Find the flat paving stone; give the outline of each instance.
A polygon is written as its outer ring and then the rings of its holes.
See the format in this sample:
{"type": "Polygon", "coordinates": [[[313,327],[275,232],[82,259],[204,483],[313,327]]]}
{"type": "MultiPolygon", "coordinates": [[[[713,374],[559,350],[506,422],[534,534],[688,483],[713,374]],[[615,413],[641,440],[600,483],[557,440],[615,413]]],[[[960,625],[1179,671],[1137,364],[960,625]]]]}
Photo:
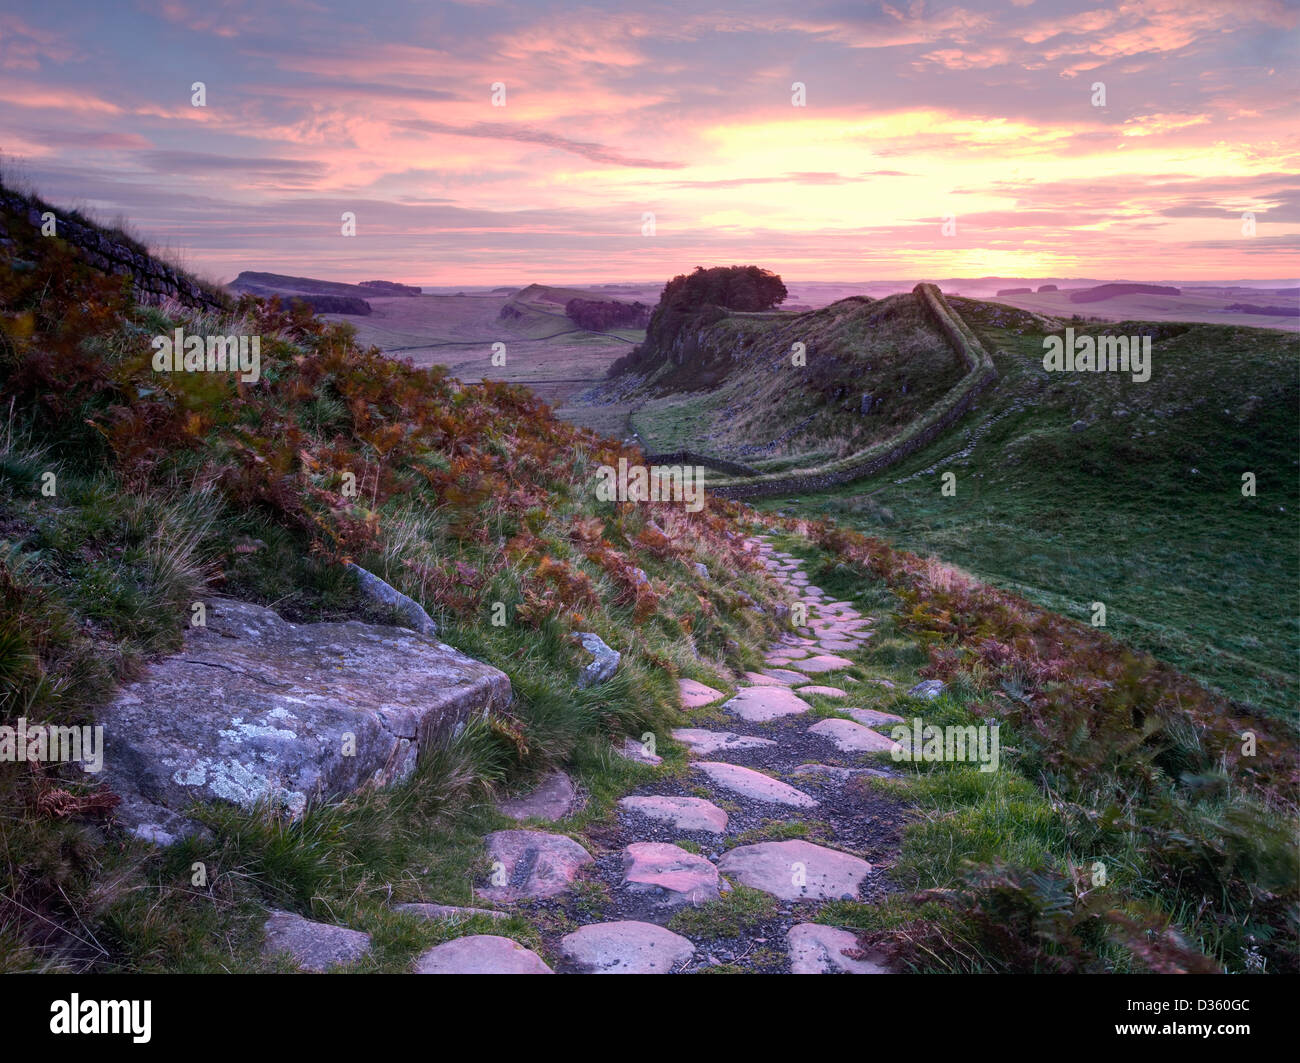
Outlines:
{"type": "Polygon", "coordinates": [[[690,831],[704,831],[721,834],[725,832],[729,816],[724,810],[703,798],[649,795],[625,797],[619,801],[619,805],[628,811],[635,812],[655,820],[666,822],[681,830],[690,831]]]}
{"type": "Polygon", "coordinates": [[[550,974],[554,973],[538,955],[511,939],[494,935],[467,935],[429,949],[416,960],[414,974],[550,974]]]}
{"type": "Polygon", "coordinates": [[[826,900],[846,897],[857,898],[861,884],[871,872],[871,864],[851,855],[801,840],[766,842],[734,848],[724,854],[717,865],[720,871],[744,885],[759,889],[785,900],[826,900]]]}
{"type": "Polygon", "coordinates": [[[877,752],[892,752],[899,745],[887,737],[863,725],[852,721],[840,719],[825,719],[809,728],[808,732],[829,739],[841,752],[854,753],[877,752]]]}
{"type": "Polygon", "coordinates": [[[848,697],[847,693],[841,688],[822,685],[808,685],[800,687],[796,687],[794,692],[802,696],[810,696],[819,695],[824,697],[839,698],[848,697]]]}
{"type": "Polygon", "coordinates": [[[854,662],[843,657],[829,654],[820,654],[813,657],[792,663],[792,667],[804,673],[815,674],[845,669],[853,666],[854,662]]]}
{"type": "Polygon", "coordinates": [[[567,962],[583,973],[600,974],[665,974],[688,963],[694,955],[695,947],[689,940],[656,924],[634,921],[621,921],[586,925],[562,938],[558,949],[567,962]]]}
{"type": "Polygon", "coordinates": [[[500,802],[497,808],[506,816],[519,822],[534,818],[553,821],[564,818],[570,811],[575,803],[576,795],[572,781],[567,774],[557,770],[545,777],[535,790],[526,795],[500,802]]]}
{"type": "Polygon", "coordinates": [[[762,674],[784,685],[792,685],[806,682],[807,676],[799,672],[780,668],[767,668],[762,674]]]}
{"type": "Polygon", "coordinates": [[[590,854],[577,842],[566,836],[526,830],[506,830],[491,833],[485,837],[488,859],[492,864],[491,885],[475,890],[478,896],[497,903],[510,903],[518,900],[550,897],[566,891],[581,867],[594,862],[590,854]]]}
{"type": "Polygon", "coordinates": [[[696,708],[710,704],[724,697],[724,693],[692,679],[679,679],[679,695],[682,705],[687,708],[696,708]]]}
{"type": "Polygon", "coordinates": [[[839,710],[847,713],[857,722],[865,726],[872,727],[893,723],[905,723],[904,718],[887,712],[866,708],[854,708],[850,707],[839,710]]]}
{"type": "Polygon", "coordinates": [[[263,927],[265,937],[262,954],[269,956],[288,954],[302,971],[321,973],[336,967],[352,964],[369,953],[371,945],[370,934],[340,926],[312,921],[294,913],[272,910],[263,927]]]}
{"type": "Polygon", "coordinates": [[[751,684],[755,686],[782,686],[786,685],[783,681],[761,673],[749,671],[744,673],[744,679],[751,684]]]}
{"type": "Polygon", "coordinates": [[[624,853],[624,870],[623,885],[631,892],[651,895],[665,905],[701,904],[718,899],[720,892],[717,867],[706,858],[669,843],[639,842],[628,846],[624,853]]]}
{"type": "Polygon", "coordinates": [[[798,808],[811,808],[818,804],[816,799],[798,789],[758,771],[722,762],[699,762],[693,766],[706,774],[715,784],[729,791],[754,800],[798,808]]]}
{"type": "Polygon", "coordinates": [[[662,757],[649,751],[646,745],[632,737],[628,736],[624,740],[621,746],[615,746],[615,752],[626,759],[643,764],[656,765],[662,763],[662,757]]]}
{"type": "Polygon", "coordinates": [[[455,906],[427,903],[405,903],[394,905],[394,910],[407,912],[429,920],[444,920],[454,922],[463,922],[476,916],[485,916],[497,920],[509,918],[509,913],[501,911],[480,908],[455,906]]]}
{"type": "Polygon", "coordinates": [[[774,740],[739,735],[732,732],[721,732],[695,728],[682,728],[671,731],[672,737],[688,746],[691,752],[700,755],[709,755],[720,751],[748,749],[776,745],[774,740]]]}
{"type": "Polygon", "coordinates": [[[858,950],[856,935],[848,931],[820,924],[804,923],[792,926],[786,935],[792,974],[888,974],[886,967],[867,959],[852,959],[844,952],[858,950]]]}
{"type": "Polygon", "coordinates": [[[809,711],[811,706],[786,687],[782,686],[745,688],[722,706],[725,711],[748,722],[764,722],[809,711]]]}

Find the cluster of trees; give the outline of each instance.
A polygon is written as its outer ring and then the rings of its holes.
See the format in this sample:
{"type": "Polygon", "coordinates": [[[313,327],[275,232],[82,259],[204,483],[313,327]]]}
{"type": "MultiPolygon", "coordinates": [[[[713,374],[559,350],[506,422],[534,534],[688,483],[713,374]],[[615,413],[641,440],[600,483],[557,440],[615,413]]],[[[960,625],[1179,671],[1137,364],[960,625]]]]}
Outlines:
{"type": "Polygon", "coordinates": [[[628,303],[612,301],[589,300],[574,297],[565,304],[565,313],[578,327],[594,331],[605,331],[611,328],[644,328],[650,319],[651,308],[640,302],[628,303]]]}
{"type": "Polygon", "coordinates": [[[714,305],[736,311],[761,311],[771,309],[784,301],[788,293],[780,277],[768,270],[755,266],[733,266],[727,267],[697,268],[690,274],[678,275],[668,282],[661,296],[660,305],[679,311],[689,311],[708,305],[714,305]]]}

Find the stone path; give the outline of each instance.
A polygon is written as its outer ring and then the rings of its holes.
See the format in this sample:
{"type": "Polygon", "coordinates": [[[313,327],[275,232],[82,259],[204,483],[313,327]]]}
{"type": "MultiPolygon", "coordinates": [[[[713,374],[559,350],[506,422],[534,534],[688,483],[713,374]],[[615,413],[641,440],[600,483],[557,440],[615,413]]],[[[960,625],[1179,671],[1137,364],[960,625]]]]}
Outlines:
{"type": "MultiPolygon", "coordinates": [[[[582,806],[567,775],[553,772],[531,793],[500,804],[501,812],[528,828],[497,831],[485,838],[488,871],[475,892],[476,899],[536,921],[559,973],[683,973],[724,964],[728,969],[817,973],[885,973],[880,958],[861,954],[852,930],[816,921],[828,902],[878,900],[891,890],[878,861],[892,862],[901,832],[896,802],[862,784],[865,776],[893,774],[877,755],[894,747],[881,732],[899,718],[871,708],[839,707],[838,702],[880,695],[881,688],[836,675],[855,664],[843,654],[859,650],[872,638],[872,620],[811,584],[796,559],[757,537],[747,544],[806,609],[806,623],[769,648],[761,672],[746,672],[732,696],[690,679],[679,682],[686,725],[671,736],[688,748],[691,765],[685,777],[657,772],[655,780],[618,801],[616,823],[584,830],[592,851],[552,827],[582,806]],[[728,894],[740,887],[767,896],[765,914],[739,928],[704,931],[694,919],[726,906],[728,894]],[[813,698],[824,698],[847,718],[818,718],[811,714],[813,698]]],[[[550,967],[532,951],[506,937],[471,932],[427,951],[415,963],[417,973],[550,973],[550,967]]],[[[402,905],[407,912],[457,923],[485,911],[433,905],[402,905]]],[[[615,751],[653,766],[660,760],[631,740],[615,751]]]]}

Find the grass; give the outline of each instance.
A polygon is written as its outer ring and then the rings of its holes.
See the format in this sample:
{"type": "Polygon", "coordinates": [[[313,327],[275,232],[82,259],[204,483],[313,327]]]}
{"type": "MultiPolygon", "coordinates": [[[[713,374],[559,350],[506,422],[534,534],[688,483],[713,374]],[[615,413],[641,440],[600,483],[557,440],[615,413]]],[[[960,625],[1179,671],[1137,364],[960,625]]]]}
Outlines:
{"type": "Polygon", "coordinates": [[[195,602],[217,591],[270,606],[295,623],[350,618],[389,624],[393,617],[364,603],[341,560],[352,557],[425,605],[446,641],[508,673],[515,693],[511,707],[444,747],[425,749],[416,777],[396,789],[317,800],[296,823],[262,809],[192,809],[208,833],[160,851],[105,830],[93,812],[106,797],[85,781],[0,762],[0,952],[8,969],[181,971],[266,968],[259,951],[261,921],[273,906],[371,931],[376,943],[366,969],[397,970],[452,929],[390,911],[391,900],[471,904],[486,832],[502,825],[491,799],[563,763],[582,787],[588,804],[566,827],[580,837],[624,792],[655,774],[612,753],[624,736],[651,733],[666,755],[663,771],[681,770],[682,754],[670,743],[679,674],[710,682],[757,658],[774,633],[775,587],[739,548],[734,509],[714,506],[698,514],[597,502],[590,483],[595,466],[618,458],[618,448],[556,421],[528,394],[495,383],[463,388],[440,373],[413,370],[356,346],[351,329],[247,300],[227,313],[197,314],[175,304],[141,308],[57,242],[32,238],[17,249],[30,268],[0,270],[0,385],[8,414],[0,451],[0,717],[83,723],[148,661],[179,647],[195,602]],[[190,332],[261,334],[264,374],[255,387],[214,376],[157,378],[142,355],[150,336],[180,326],[190,332]],[[594,688],[575,689],[585,658],[574,632],[594,631],[623,654],[616,678],[594,688]],[[57,819],[39,800],[53,786],[81,816],[57,819]],[[355,472],[359,492],[341,496],[339,469],[355,472]],[[705,581],[690,566],[697,559],[716,575],[705,581]],[[48,471],[58,478],[54,494],[41,491],[48,471]]]}
{"type": "MultiPolygon", "coordinates": [[[[967,655],[934,701],[919,701],[902,694],[922,665],[933,675],[933,663],[964,644],[961,636],[937,640],[916,621],[928,596],[936,595],[936,607],[970,614],[974,603],[954,607],[937,596],[966,586],[959,573],[914,559],[913,577],[904,579],[882,560],[871,575],[846,552],[816,550],[792,537],[776,542],[802,556],[816,584],[876,617],[874,639],[855,656],[860,670],[895,682],[895,692],[883,691],[872,707],[939,726],[1000,722],[1000,770],[982,773],[972,764],[928,762],[894,765],[900,776],[857,780],[857,784],[886,789],[911,809],[892,879],[905,890],[878,906],[836,901],[822,909],[818,920],[861,930],[864,943],[890,951],[901,968],[924,972],[1218,970],[1241,972],[1292,969],[1300,930],[1293,802],[1283,778],[1271,788],[1252,785],[1248,776],[1213,764],[1200,739],[1170,736],[1194,749],[1182,778],[1159,772],[1145,780],[1145,758],[1131,749],[1114,759],[1092,758],[1104,768],[1046,767],[1031,717],[1007,711],[1008,697],[1026,697],[1029,689],[967,655]]],[[[1129,742],[1127,736],[1097,733],[1094,743],[1129,742]]],[[[1081,657],[1071,670],[1090,667],[1081,657]]]]}
{"type": "MultiPolygon", "coordinates": [[[[1106,630],[1244,704],[1293,721],[1300,692],[1300,577],[1295,520],[1300,504],[1295,445],[1300,435],[1300,342],[1293,334],[1225,326],[1095,326],[1103,332],[1163,328],[1154,344],[1152,379],[1143,385],[1117,374],[1047,374],[1041,369],[1042,331],[1027,314],[956,298],[952,305],[972,322],[997,361],[1000,380],[955,431],[876,478],[799,500],[800,515],[831,518],[912,551],[939,556],[990,582],[1064,615],[1090,620],[1094,601],[1106,605],[1106,630]],[[941,472],[956,472],[957,495],[941,495],[941,472]],[[1243,471],[1256,473],[1257,495],[1246,498],[1241,492],[1243,471]]],[[[758,503],[768,511],[792,507],[780,499],[758,503]]]]}

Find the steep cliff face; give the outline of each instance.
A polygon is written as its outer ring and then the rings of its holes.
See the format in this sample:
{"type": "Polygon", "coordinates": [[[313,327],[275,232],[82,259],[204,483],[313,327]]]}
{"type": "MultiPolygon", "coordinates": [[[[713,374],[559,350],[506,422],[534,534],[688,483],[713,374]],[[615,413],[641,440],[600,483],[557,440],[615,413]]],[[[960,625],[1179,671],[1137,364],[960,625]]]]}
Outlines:
{"type": "Polygon", "coordinates": [[[230,305],[229,296],[214,286],[205,284],[181,270],[162,262],[136,241],[120,232],[91,223],[73,211],[60,210],[37,198],[0,187],[0,247],[21,261],[21,248],[34,238],[62,240],[76,249],[89,265],[106,273],[130,276],[137,300],[154,304],[166,298],[175,299],[187,305],[207,309],[218,309],[230,305]],[[44,235],[52,227],[53,236],[44,235]]]}

